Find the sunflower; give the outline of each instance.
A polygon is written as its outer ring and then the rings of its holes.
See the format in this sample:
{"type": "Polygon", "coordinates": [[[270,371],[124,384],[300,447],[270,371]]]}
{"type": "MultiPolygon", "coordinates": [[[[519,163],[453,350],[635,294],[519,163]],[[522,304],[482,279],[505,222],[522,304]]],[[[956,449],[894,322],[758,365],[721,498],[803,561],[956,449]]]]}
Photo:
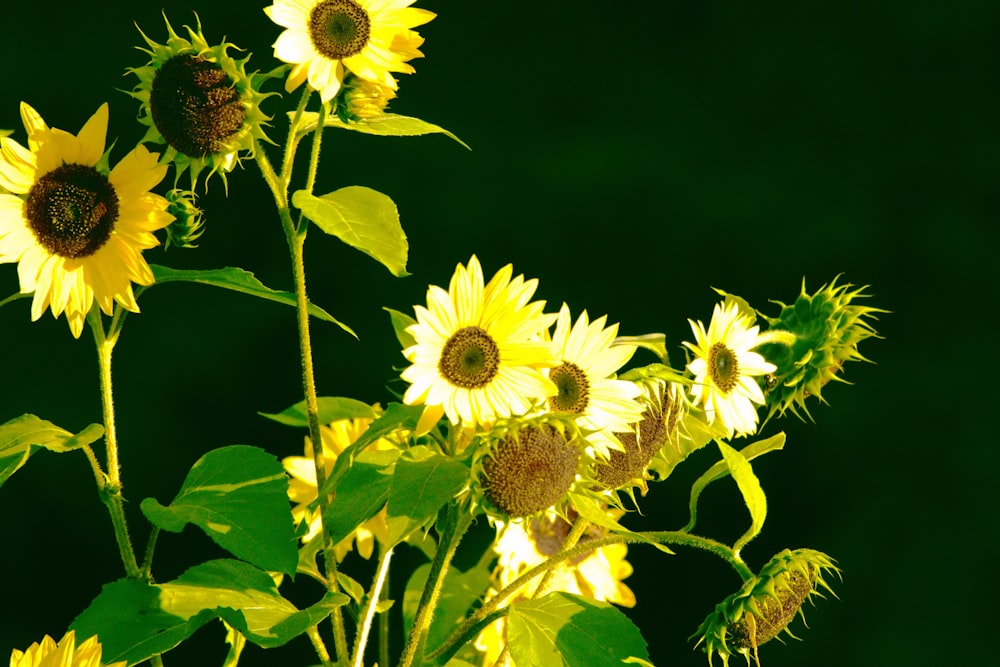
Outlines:
{"type": "Polygon", "coordinates": [[[175,183],[188,168],[193,189],[202,170],[220,174],[223,180],[244,155],[253,156],[256,140],[267,141],[264,128],[269,118],[260,110],[260,103],[267,96],[258,91],[263,76],[247,73],[245,69],[249,57],[235,61],[228,53],[230,42],[211,47],[202,33],[199,21],[195,29],[185,26],[190,39],[179,36],[165,18],[168,36],[165,44],[158,44],[139,30],[149,48],[139,48],[151,57],[145,66],[128,69],[140,79],[130,95],[141,102],[139,121],[149,128],[142,141],[167,145],[163,160],[175,164],[175,183]]]}
{"type": "Polygon", "coordinates": [[[758,421],[757,405],[763,405],[765,400],[762,390],[754,378],[774,372],[776,368],[753,349],[769,340],[761,335],[751,316],[741,312],[735,300],[716,305],[707,331],[701,322],[689,321],[697,343],[684,343],[696,356],[686,367],[695,376],[691,391],[694,402],[703,405],[707,422],[713,425],[718,418],[728,437],[753,434],[756,430],[758,421]]]}
{"type": "MultiPolygon", "coordinates": [[[[303,544],[312,541],[322,530],[322,521],[319,509],[312,510],[308,507],[318,497],[313,444],[308,435],[305,439],[305,455],[284,457],[282,463],[290,477],[288,493],[290,500],[296,504],[292,511],[295,523],[308,522],[308,529],[301,539],[303,544]]],[[[341,419],[320,427],[327,476],[332,473],[337,457],[364,433],[374,419],[368,418],[341,419]]],[[[384,507],[379,514],[362,524],[352,533],[335,546],[335,556],[338,562],[344,559],[355,544],[359,554],[366,559],[371,558],[375,540],[387,541],[387,530],[384,507]]],[[[397,445],[383,438],[370,445],[369,449],[378,450],[394,449],[397,445]]]]}
{"type": "Polygon", "coordinates": [[[313,90],[319,91],[323,102],[328,102],[338,94],[348,71],[360,77],[395,90],[398,84],[390,72],[412,73],[416,70],[406,62],[423,54],[418,50],[424,39],[412,29],[434,19],[435,14],[426,10],[409,7],[415,0],[278,0],[264,10],[272,21],[285,28],[273,45],[275,58],[292,65],[285,89],[290,92],[307,80],[313,90]]]}
{"type": "Polygon", "coordinates": [[[635,383],[614,379],[612,375],[630,360],[636,348],[631,345],[613,345],[618,329],[617,323],[605,328],[606,315],[590,322],[585,310],[573,324],[568,307],[564,304],[559,312],[552,340],[556,355],[563,363],[549,371],[549,378],[557,387],[559,393],[549,398],[548,405],[552,412],[574,414],[580,427],[589,433],[587,440],[601,459],[607,460],[611,450],[624,451],[624,447],[615,433],[632,431],[632,425],[642,419],[643,405],[635,399],[641,394],[641,390],[635,383]]]}
{"type": "Polygon", "coordinates": [[[47,634],[40,643],[34,643],[25,651],[13,650],[10,659],[10,667],[125,667],[126,661],[105,664],[101,662],[102,648],[96,635],[89,638],[77,646],[75,632],[71,630],[57,643],[47,634]]]}
{"type": "MultiPolygon", "coordinates": [[[[493,576],[494,595],[530,569],[544,562],[561,550],[572,525],[553,511],[549,511],[545,515],[528,520],[521,520],[498,524],[499,537],[493,548],[499,558],[493,576]]],[[[568,592],[596,600],[609,602],[626,607],[633,607],[636,602],[635,594],[623,581],[632,574],[633,569],[626,559],[628,547],[624,544],[613,544],[596,549],[574,559],[565,561],[554,569],[547,590],[568,592]]],[[[486,627],[476,639],[475,645],[483,654],[483,665],[493,665],[504,646],[505,621],[501,619],[486,627]]],[[[510,600],[533,591],[540,580],[536,577],[523,586],[510,600]]],[[[578,543],[603,537],[603,529],[591,527],[578,543]]],[[[608,510],[610,516],[616,519],[623,513],[619,510],[608,510]]]]}
{"type": "Polygon", "coordinates": [[[34,109],[22,101],[21,114],[28,137],[28,149],[8,138],[0,139],[0,186],[13,194],[0,194],[0,262],[17,262],[21,293],[34,293],[31,315],[37,321],[48,306],[56,318],[64,311],[74,337],[80,336],[85,318],[95,301],[106,314],[112,314],[115,301],[132,312],[139,312],[131,284],[150,285],[155,279],[140,251],[160,244],[153,233],[172,222],[166,199],[148,191],[162,180],[168,168],[157,163],[158,155],[139,145],[108,172],[104,154],[108,115],[108,104],[102,105],[76,136],[59,129],[50,129],[34,109]]]}
{"type": "Polygon", "coordinates": [[[540,400],[557,393],[555,385],[545,377],[542,369],[559,364],[542,336],[556,316],[542,313],[545,301],[529,302],[537,286],[537,280],[524,280],[523,276],[512,277],[512,266],[508,264],[497,272],[486,286],[479,260],[473,255],[467,268],[459,264],[447,290],[430,285],[426,307],[415,306],[416,322],[405,329],[417,342],[402,352],[411,365],[400,376],[411,383],[404,395],[405,404],[427,406],[418,431],[422,431],[446,414],[452,424],[473,428],[478,424],[490,424],[499,418],[525,414],[540,400]]]}

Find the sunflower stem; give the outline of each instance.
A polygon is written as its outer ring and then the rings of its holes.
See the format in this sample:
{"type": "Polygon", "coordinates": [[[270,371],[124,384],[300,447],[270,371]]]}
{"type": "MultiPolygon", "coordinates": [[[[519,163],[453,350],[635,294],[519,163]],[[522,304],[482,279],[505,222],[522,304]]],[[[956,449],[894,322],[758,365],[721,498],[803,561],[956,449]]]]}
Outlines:
{"type": "Polygon", "coordinates": [[[369,592],[365,608],[362,612],[356,637],[352,662],[352,667],[362,667],[365,648],[371,628],[372,621],[386,581],[390,563],[393,555],[393,550],[390,546],[381,553],[378,567],[373,584],[369,592]]]}
{"type": "Polygon", "coordinates": [[[397,666],[402,667],[411,667],[416,659],[418,665],[423,663],[423,649],[426,638],[448,569],[463,535],[471,523],[465,503],[450,503],[445,510],[445,526],[426,581],[403,654],[397,666]]]}
{"type": "MultiPolygon", "coordinates": [[[[576,546],[582,536],[590,525],[589,521],[581,516],[577,516],[576,520],[566,537],[562,546],[562,550],[570,549],[576,546]]],[[[549,585],[555,573],[555,568],[546,571],[531,597],[536,598],[544,596],[548,591],[549,585]]]]}
{"type": "Polygon", "coordinates": [[[307,634],[314,647],[318,657],[323,665],[327,665],[331,664],[331,661],[329,653],[323,640],[319,633],[318,625],[312,625],[307,630],[307,634]]]}
{"type": "Polygon", "coordinates": [[[101,391],[107,471],[98,480],[100,495],[108,509],[111,519],[122,562],[128,577],[137,579],[141,576],[129,535],[124,510],[124,503],[121,491],[121,482],[113,398],[111,366],[112,354],[120,330],[106,337],[98,305],[95,303],[88,314],[87,319],[93,333],[98,354],[99,375],[101,391]]]}

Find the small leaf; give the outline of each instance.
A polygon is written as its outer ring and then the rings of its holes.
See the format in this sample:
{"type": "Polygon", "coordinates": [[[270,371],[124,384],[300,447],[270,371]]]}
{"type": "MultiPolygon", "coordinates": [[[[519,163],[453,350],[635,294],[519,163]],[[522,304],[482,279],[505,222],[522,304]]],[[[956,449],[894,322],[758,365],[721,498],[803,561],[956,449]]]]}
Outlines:
{"type": "Polygon", "coordinates": [[[676,554],[664,544],[653,541],[642,535],[626,528],[613,518],[592,498],[571,492],[568,496],[572,506],[577,512],[579,516],[593,524],[611,531],[617,534],[635,537],[644,543],[648,544],[669,555],[676,554]]]}
{"type": "MultiPolygon", "coordinates": [[[[321,397],[317,398],[318,406],[318,416],[320,424],[326,424],[344,419],[365,418],[374,420],[377,416],[371,406],[355,399],[340,397],[321,397]]],[[[257,412],[261,416],[283,424],[295,427],[309,427],[308,414],[305,401],[302,401],[278,413],[271,413],[257,412]]]]}
{"type": "Polygon", "coordinates": [[[608,604],[565,593],[552,593],[539,599],[512,604],[507,618],[507,639],[513,661],[516,665],[544,665],[548,667],[618,667],[631,657],[649,661],[646,643],[636,627],[622,612],[608,604]]]}
{"type": "Polygon", "coordinates": [[[408,315],[390,308],[382,308],[389,313],[395,334],[403,349],[410,347],[416,344],[414,337],[405,330],[411,325],[416,324],[416,320],[408,315]]]}
{"type": "Polygon", "coordinates": [[[378,261],[397,277],[407,276],[406,265],[408,253],[408,243],[400,223],[398,212],[395,204],[391,198],[375,190],[361,186],[349,186],[318,197],[303,191],[293,193],[292,202],[309,219],[324,231],[378,261]]]}
{"type": "Polygon", "coordinates": [[[152,523],[165,530],[179,533],[187,523],[194,523],[218,544],[238,557],[266,570],[294,574],[298,560],[295,533],[287,496],[287,477],[282,466],[275,457],[259,448],[237,445],[210,451],[192,467],[178,495],[170,505],[165,507],[152,498],[144,499],[139,507],[152,523]]]}
{"type": "MultiPolygon", "coordinates": [[[[252,273],[236,267],[207,270],[181,270],[153,264],[151,267],[156,281],[150,287],[160,284],[179,281],[199,283],[223,288],[291,306],[296,307],[296,298],[293,293],[274,290],[263,285],[252,273]]],[[[335,324],[354,337],[358,338],[354,331],[321,308],[309,303],[308,310],[312,317],[335,324]]]]}
{"type": "Polygon", "coordinates": [[[468,482],[470,470],[463,462],[432,453],[426,447],[415,447],[403,453],[397,462],[390,489],[387,507],[388,538],[389,546],[394,546],[436,517],[439,510],[456,495],[468,482]]]}
{"type": "MultiPolygon", "coordinates": [[[[697,505],[700,495],[709,484],[730,474],[730,470],[724,461],[719,461],[711,467],[695,481],[692,486],[689,504],[690,517],[688,525],[682,530],[689,532],[696,526],[697,515],[697,505]]],[[[744,447],[739,453],[748,461],[772,451],[782,450],[787,436],[782,432],[766,439],[757,441],[744,447]]]]}
{"type": "Polygon", "coordinates": [[[639,348],[647,349],[657,355],[657,356],[663,364],[669,364],[669,356],[666,347],[665,334],[659,333],[654,333],[637,336],[619,336],[615,338],[614,345],[633,345],[639,348]]]}
{"type": "Polygon", "coordinates": [[[76,435],[32,414],[25,414],[10,420],[0,426],[0,486],[22,466],[37,448],[45,448],[58,453],[68,452],[90,444],[100,438],[104,432],[103,427],[97,424],[91,424],[76,435]]]}
{"type": "Polygon", "coordinates": [[[195,566],[171,583],[155,585],[135,580],[123,579],[104,586],[101,593],[70,627],[80,636],[98,635],[101,639],[104,663],[122,660],[135,664],[173,648],[213,618],[221,618],[251,641],[265,648],[283,645],[325,618],[335,607],[345,604],[349,598],[342,594],[327,594],[317,603],[302,611],[280,596],[269,574],[243,562],[223,558],[195,566]]]}
{"type": "Polygon", "coordinates": [[[736,482],[751,516],[752,523],[750,528],[733,546],[734,554],[738,556],[741,549],[760,532],[766,517],[767,510],[766,497],[749,461],[733,448],[721,441],[716,441],[730,473],[736,482]]]}
{"type": "MultiPolygon", "coordinates": [[[[384,113],[374,118],[345,123],[334,115],[328,115],[324,123],[324,127],[334,127],[366,134],[381,136],[417,136],[436,133],[444,134],[469,150],[468,145],[452,133],[436,125],[417,118],[388,113],[384,113]]],[[[308,133],[315,129],[318,119],[318,114],[314,112],[304,113],[299,133],[308,133]]]]}

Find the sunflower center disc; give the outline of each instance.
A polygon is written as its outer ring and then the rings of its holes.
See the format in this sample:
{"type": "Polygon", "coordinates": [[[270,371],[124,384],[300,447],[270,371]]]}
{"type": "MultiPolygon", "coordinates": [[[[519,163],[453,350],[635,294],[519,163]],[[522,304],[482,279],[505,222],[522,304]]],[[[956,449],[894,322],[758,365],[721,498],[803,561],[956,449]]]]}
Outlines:
{"type": "Polygon", "coordinates": [[[93,167],[77,164],[65,164],[39,178],[29,192],[26,207],[27,222],[38,242],[52,254],[71,259],[91,255],[101,248],[109,238],[119,214],[119,203],[117,195],[111,183],[93,167]]]}
{"type": "Polygon", "coordinates": [[[589,403],[589,383],[585,372],[576,365],[570,362],[565,362],[550,372],[550,380],[557,386],[558,394],[549,399],[552,411],[580,414],[584,412],[589,403]]]}
{"type": "Polygon", "coordinates": [[[709,352],[708,364],[711,377],[715,385],[722,391],[727,393],[735,387],[739,374],[738,360],[735,355],[728,347],[721,343],[714,343],[709,352]]]}
{"type": "Polygon", "coordinates": [[[226,139],[240,132],[246,120],[246,113],[232,79],[218,64],[201,57],[186,54],[174,57],[162,64],[154,76],[150,96],[150,109],[154,124],[169,145],[184,155],[199,158],[226,151],[226,139]]]}
{"type": "Polygon", "coordinates": [[[482,328],[473,326],[460,329],[452,335],[443,347],[439,363],[439,371],[448,382],[455,386],[468,389],[474,389],[486,386],[497,375],[500,359],[499,348],[494,340],[482,328]]]}
{"type": "Polygon", "coordinates": [[[367,43],[370,35],[370,22],[368,12],[352,0],[325,0],[311,10],[309,24],[309,33],[312,42],[318,52],[333,60],[339,60],[360,53],[367,43]]]}

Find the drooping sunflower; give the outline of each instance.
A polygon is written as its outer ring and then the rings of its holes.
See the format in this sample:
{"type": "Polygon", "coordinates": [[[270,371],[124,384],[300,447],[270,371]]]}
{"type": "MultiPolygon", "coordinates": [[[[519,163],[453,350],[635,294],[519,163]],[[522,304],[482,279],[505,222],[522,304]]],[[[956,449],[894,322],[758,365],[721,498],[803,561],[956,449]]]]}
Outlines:
{"type": "Polygon", "coordinates": [[[615,433],[631,431],[632,425],[642,418],[644,407],[637,399],[642,391],[635,383],[614,379],[613,375],[630,360],[636,349],[633,345],[614,345],[618,323],[605,327],[606,315],[590,322],[585,310],[573,324],[568,307],[564,304],[559,313],[552,339],[555,354],[562,363],[549,371],[549,378],[557,387],[559,393],[549,398],[548,405],[552,412],[573,414],[581,428],[588,432],[587,439],[598,457],[606,461],[612,450],[624,451],[624,447],[615,433]]]}
{"type": "Polygon", "coordinates": [[[106,314],[112,314],[115,301],[132,312],[139,312],[131,284],[150,285],[155,279],[140,251],[160,244],[153,232],[172,222],[166,198],[148,191],[162,180],[168,168],[157,163],[158,155],[139,145],[109,171],[104,153],[108,118],[108,104],[103,104],[76,135],[49,127],[34,109],[22,101],[21,114],[28,137],[28,149],[7,137],[0,140],[0,186],[12,194],[0,194],[0,262],[17,262],[21,293],[34,293],[31,315],[37,321],[48,306],[56,318],[64,312],[74,337],[80,336],[85,318],[95,301],[106,314]]]}
{"type": "MultiPolygon", "coordinates": [[[[322,523],[319,509],[312,510],[308,507],[317,497],[317,484],[313,444],[307,435],[305,441],[305,455],[284,457],[282,463],[290,477],[288,493],[290,501],[296,503],[291,512],[296,523],[308,522],[308,531],[300,538],[303,544],[309,542],[321,533],[322,523]]],[[[367,430],[373,419],[361,417],[340,420],[321,426],[322,444],[327,475],[331,474],[338,456],[367,430]]],[[[387,528],[384,508],[379,514],[360,525],[354,532],[335,545],[335,556],[339,563],[354,547],[365,560],[371,557],[376,539],[387,541],[387,528]]],[[[383,437],[369,446],[369,450],[389,450],[397,447],[393,442],[383,437]]]]}
{"type": "Polygon", "coordinates": [[[105,664],[101,662],[102,648],[96,635],[89,638],[77,646],[75,632],[71,630],[57,643],[47,634],[40,643],[34,643],[26,651],[13,650],[10,659],[10,667],[125,667],[126,661],[105,664]]]}
{"type": "Polygon", "coordinates": [[[752,434],[756,431],[758,420],[757,406],[765,403],[764,394],[754,378],[774,372],[776,367],[752,350],[770,340],[761,335],[751,316],[742,312],[734,300],[716,305],[707,332],[702,322],[689,321],[697,342],[683,342],[696,356],[686,367],[695,376],[691,389],[693,401],[704,406],[705,415],[709,424],[714,424],[717,419],[727,432],[727,437],[752,434]]]}
{"type": "MultiPolygon", "coordinates": [[[[544,562],[560,551],[571,528],[571,524],[552,510],[540,517],[497,524],[499,536],[493,547],[499,559],[493,574],[493,592],[501,590],[530,569],[544,562]]],[[[547,590],[568,592],[596,600],[609,602],[626,607],[633,607],[636,602],[635,594],[623,581],[633,573],[632,565],[626,560],[627,548],[626,544],[614,544],[598,548],[574,559],[566,561],[553,569],[547,590]]],[[[486,627],[476,639],[475,646],[483,655],[483,665],[493,665],[505,645],[505,620],[501,619],[486,627]]],[[[508,600],[514,601],[525,594],[533,592],[539,581],[540,576],[530,581],[508,600]]],[[[590,527],[578,544],[604,536],[603,528],[590,527]]],[[[610,516],[616,519],[623,513],[619,510],[607,510],[610,516]]]]}
{"type": "Polygon", "coordinates": [[[140,79],[130,95],[141,102],[139,121],[149,128],[141,141],[168,145],[163,159],[175,165],[175,183],[188,168],[193,189],[202,170],[220,174],[223,181],[243,156],[253,156],[256,140],[267,141],[264,129],[269,118],[261,111],[260,104],[267,95],[258,91],[264,76],[246,72],[247,57],[237,61],[228,54],[232,44],[226,42],[212,47],[204,37],[199,20],[195,29],[185,25],[189,38],[179,36],[165,17],[168,36],[165,44],[159,44],[139,31],[149,48],[139,48],[151,58],[145,66],[128,69],[140,79]]]}
{"type": "Polygon", "coordinates": [[[414,0],[275,0],[274,4],[264,10],[272,21],[285,28],[273,45],[275,58],[293,65],[285,86],[289,93],[308,80],[309,86],[320,93],[323,102],[328,102],[339,93],[347,72],[395,90],[398,84],[391,73],[411,73],[415,71],[408,61],[423,55],[419,50],[424,38],[411,29],[433,20],[435,14],[426,10],[410,7],[414,0]]]}
{"type": "Polygon", "coordinates": [[[459,264],[447,290],[431,285],[428,290],[427,307],[415,306],[416,322],[405,329],[417,342],[402,352],[411,365],[400,376],[411,383],[404,395],[405,404],[427,406],[418,431],[423,431],[446,414],[452,424],[473,428],[479,424],[491,424],[497,419],[526,413],[540,400],[557,393],[556,387],[541,370],[558,364],[552,353],[552,346],[543,340],[543,335],[556,316],[543,313],[545,301],[529,302],[537,286],[537,279],[525,281],[522,275],[512,278],[512,265],[502,267],[486,286],[479,260],[473,255],[467,268],[459,264]]]}

